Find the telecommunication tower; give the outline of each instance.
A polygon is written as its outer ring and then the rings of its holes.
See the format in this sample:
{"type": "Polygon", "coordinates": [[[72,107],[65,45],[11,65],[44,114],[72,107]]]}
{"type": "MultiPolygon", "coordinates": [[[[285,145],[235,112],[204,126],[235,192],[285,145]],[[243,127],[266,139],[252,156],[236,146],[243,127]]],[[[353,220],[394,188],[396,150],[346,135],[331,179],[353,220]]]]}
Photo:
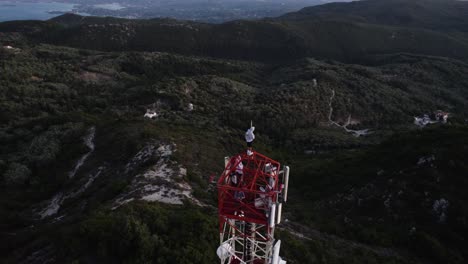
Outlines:
{"type": "Polygon", "coordinates": [[[218,193],[218,207],[220,242],[217,252],[222,264],[286,264],[279,256],[281,241],[275,241],[274,236],[275,226],[281,222],[282,205],[287,201],[289,174],[289,166],[280,167],[280,163],[257,152],[253,151],[248,154],[242,153],[232,157],[225,157],[225,168],[217,183],[218,193]]]}

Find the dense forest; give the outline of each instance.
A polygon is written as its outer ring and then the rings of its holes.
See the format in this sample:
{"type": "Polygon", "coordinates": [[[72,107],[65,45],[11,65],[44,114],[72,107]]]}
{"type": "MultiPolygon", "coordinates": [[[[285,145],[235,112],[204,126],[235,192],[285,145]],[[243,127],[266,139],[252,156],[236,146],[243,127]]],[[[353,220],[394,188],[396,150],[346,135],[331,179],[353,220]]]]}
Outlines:
{"type": "MultiPolygon", "coordinates": [[[[224,157],[245,150],[243,136],[252,119],[257,129],[254,149],[292,167],[290,197],[278,235],[283,240],[282,255],[290,263],[465,263],[468,257],[466,249],[468,206],[465,156],[468,150],[467,116],[468,84],[467,44],[461,27],[424,20],[400,25],[388,17],[375,22],[374,13],[385,8],[371,3],[383,2],[401,6],[401,0],[371,1],[348,4],[333,4],[309,8],[280,18],[255,21],[238,21],[217,25],[167,20],[129,20],[65,15],[49,21],[21,21],[0,23],[0,248],[2,263],[214,263],[219,261],[215,253],[219,241],[216,188],[209,178],[221,174],[224,157]],[[410,44],[404,46],[379,39],[393,33],[412,38],[429,45],[410,44]],[[368,9],[345,19],[335,20],[339,14],[354,5],[367,5],[368,9]],[[433,120],[428,126],[415,125],[415,118],[426,115],[433,120]],[[437,110],[448,113],[448,122],[439,122],[435,116],[437,110]],[[157,113],[153,118],[144,117],[145,113],[157,113]],[[159,200],[150,199],[157,192],[159,200]],[[146,175],[162,175],[149,179],[146,175]]],[[[417,0],[421,5],[431,7],[436,0],[417,0]]],[[[438,8],[418,9],[423,14],[436,13],[438,8]]],[[[399,14],[414,9],[398,9],[399,14]]]]}

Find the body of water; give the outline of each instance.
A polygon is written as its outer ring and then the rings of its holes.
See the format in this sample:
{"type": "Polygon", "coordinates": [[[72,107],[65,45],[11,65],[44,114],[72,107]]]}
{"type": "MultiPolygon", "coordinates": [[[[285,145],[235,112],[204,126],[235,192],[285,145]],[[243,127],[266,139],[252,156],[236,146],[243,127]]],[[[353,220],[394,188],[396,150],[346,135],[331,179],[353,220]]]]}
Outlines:
{"type": "Polygon", "coordinates": [[[65,13],[66,12],[72,11],[75,5],[74,4],[60,3],[55,2],[43,3],[22,3],[6,2],[0,1],[0,21],[21,20],[46,20],[56,16],[61,15],[56,11],[65,13]]]}
{"type": "Polygon", "coordinates": [[[106,4],[97,4],[93,6],[96,8],[106,9],[109,10],[114,10],[112,11],[119,10],[126,8],[118,3],[108,3],[106,4]]]}

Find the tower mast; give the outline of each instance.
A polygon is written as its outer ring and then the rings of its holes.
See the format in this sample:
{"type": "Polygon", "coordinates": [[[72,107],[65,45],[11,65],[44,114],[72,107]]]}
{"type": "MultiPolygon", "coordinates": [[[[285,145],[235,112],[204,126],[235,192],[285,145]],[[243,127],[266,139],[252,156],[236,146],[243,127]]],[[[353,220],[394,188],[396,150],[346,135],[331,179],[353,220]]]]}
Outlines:
{"type": "Polygon", "coordinates": [[[287,201],[287,192],[289,180],[289,167],[285,165],[281,171],[280,163],[257,152],[253,151],[252,155],[242,153],[232,157],[225,157],[225,168],[218,181],[218,208],[220,243],[217,252],[222,264],[286,264],[279,256],[281,241],[275,241],[274,236],[275,228],[281,221],[282,204],[287,201]]]}

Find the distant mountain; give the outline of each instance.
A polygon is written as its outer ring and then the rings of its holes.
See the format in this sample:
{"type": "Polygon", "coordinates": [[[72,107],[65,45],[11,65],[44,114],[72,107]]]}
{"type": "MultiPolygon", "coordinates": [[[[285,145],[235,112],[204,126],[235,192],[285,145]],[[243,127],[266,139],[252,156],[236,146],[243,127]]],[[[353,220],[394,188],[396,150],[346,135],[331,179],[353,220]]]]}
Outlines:
{"type": "Polygon", "coordinates": [[[289,12],[296,11],[304,7],[331,2],[328,0],[290,0],[286,1],[276,0],[264,0],[260,1],[242,0],[153,0],[149,1],[145,0],[115,0],[111,1],[95,0],[60,0],[61,3],[66,2],[65,7],[59,7],[47,0],[16,0],[14,5],[10,5],[10,8],[3,8],[1,12],[8,13],[8,16],[0,16],[0,20],[27,19],[36,19],[54,16],[48,13],[62,14],[64,13],[56,10],[68,10],[84,14],[96,16],[108,16],[140,19],[163,18],[167,17],[171,18],[216,23],[220,23],[240,19],[259,19],[265,17],[275,17],[289,12]],[[35,15],[27,10],[38,11],[35,15]]]}
{"type": "MultiPolygon", "coordinates": [[[[0,24],[0,32],[11,32],[18,31],[25,32],[33,41],[91,49],[111,51],[165,51],[191,55],[196,55],[238,59],[257,60],[272,62],[288,61],[306,57],[327,58],[351,62],[361,62],[364,56],[403,52],[450,57],[460,59],[468,59],[468,39],[465,33],[457,30],[465,25],[463,19],[449,30],[440,30],[448,25],[435,18],[430,24],[438,30],[399,24],[388,18],[378,24],[370,19],[344,19],[336,19],[341,16],[338,11],[329,16],[330,10],[345,10],[347,6],[368,5],[374,8],[363,8],[362,12],[368,17],[374,17],[378,10],[385,12],[389,6],[400,7],[400,2],[396,1],[373,0],[356,3],[337,3],[320,6],[316,9],[310,8],[275,19],[268,19],[257,21],[235,21],[222,24],[210,24],[164,19],[142,20],[131,20],[111,18],[85,17],[67,14],[45,22],[39,22],[31,29],[31,22],[8,22],[0,24]]],[[[423,0],[417,0],[426,3],[434,3],[433,12],[437,12],[441,18],[446,10],[439,5],[452,6],[452,1],[446,2],[423,0]]]]}
{"type": "Polygon", "coordinates": [[[287,20],[299,20],[320,19],[346,21],[352,22],[376,24],[392,26],[413,27],[450,32],[457,31],[468,32],[468,2],[455,0],[365,0],[361,1],[355,1],[348,3],[333,3],[305,8],[297,12],[286,14],[280,18],[287,20]]]}

